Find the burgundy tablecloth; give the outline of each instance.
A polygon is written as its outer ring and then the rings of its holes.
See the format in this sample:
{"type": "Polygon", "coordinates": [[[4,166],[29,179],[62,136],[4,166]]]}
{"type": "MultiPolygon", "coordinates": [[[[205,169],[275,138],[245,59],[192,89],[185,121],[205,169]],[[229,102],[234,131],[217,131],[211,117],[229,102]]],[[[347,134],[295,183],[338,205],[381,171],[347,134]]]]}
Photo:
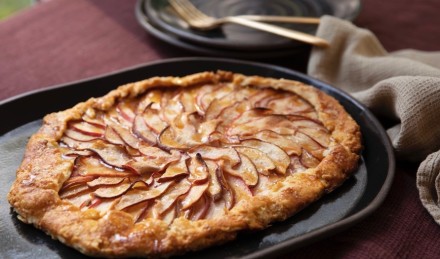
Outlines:
{"type": "MultiPolygon", "coordinates": [[[[24,11],[0,23],[0,100],[28,91],[77,80],[110,72],[131,66],[165,58],[185,56],[193,56],[193,54],[159,41],[146,33],[137,23],[134,17],[134,0],[119,1],[115,0],[100,1],[82,0],[69,1],[53,0],[24,11]]],[[[300,258],[440,258],[440,226],[436,225],[419,201],[415,178],[416,165],[411,165],[399,160],[396,175],[389,196],[377,212],[356,226],[336,235],[297,250],[286,256],[300,258]]],[[[440,0],[364,0],[362,12],[355,22],[359,26],[370,29],[379,37],[386,49],[391,51],[406,48],[414,48],[424,50],[440,50],[440,0]]],[[[281,60],[266,60],[266,62],[303,70],[307,60],[303,57],[287,57],[281,60]]]]}

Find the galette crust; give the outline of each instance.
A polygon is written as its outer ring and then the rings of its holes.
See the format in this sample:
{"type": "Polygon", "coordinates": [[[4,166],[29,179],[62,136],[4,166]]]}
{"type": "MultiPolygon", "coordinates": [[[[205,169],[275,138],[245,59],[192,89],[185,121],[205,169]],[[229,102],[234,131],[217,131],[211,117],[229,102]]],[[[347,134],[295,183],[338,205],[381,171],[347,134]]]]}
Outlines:
{"type": "Polygon", "coordinates": [[[35,225],[53,237],[87,255],[111,257],[150,256],[168,256],[200,249],[234,239],[239,231],[247,229],[261,229],[267,227],[271,222],[284,220],[339,186],[356,170],[361,146],[360,128],[335,99],[312,87],[296,81],[234,74],[230,72],[219,71],[217,72],[204,72],[183,77],[156,77],[122,86],[99,98],[92,98],[65,111],[50,114],[45,117],[43,125],[37,133],[31,137],[27,146],[23,161],[17,172],[17,177],[8,196],[8,200],[23,222],[35,225]],[[108,110],[119,100],[138,96],[152,88],[184,87],[219,82],[233,82],[237,85],[279,89],[295,93],[309,102],[315,109],[320,120],[331,133],[331,137],[335,140],[325,157],[317,167],[288,176],[268,195],[253,197],[251,202],[239,203],[221,218],[205,219],[192,221],[182,217],[174,220],[170,225],[160,220],[150,218],[137,223],[129,214],[122,211],[111,210],[103,216],[93,209],[82,211],[71,203],[60,198],[59,192],[63,184],[69,177],[74,162],[62,158],[59,142],[67,126],[68,121],[76,120],[91,110],[108,110]]]}

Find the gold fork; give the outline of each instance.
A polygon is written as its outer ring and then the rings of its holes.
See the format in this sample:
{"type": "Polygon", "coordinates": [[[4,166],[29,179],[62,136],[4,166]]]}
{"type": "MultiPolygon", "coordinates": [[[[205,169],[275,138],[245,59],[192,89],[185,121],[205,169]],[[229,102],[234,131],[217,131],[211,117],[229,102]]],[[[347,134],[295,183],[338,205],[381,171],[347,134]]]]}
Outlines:
{"type": "Polygon", "coordinates": [[[247,19],[239,16],[231,16],[220,18],[214,18],[203,13],[198,9],[188,0],[169,0],[169,2],[176,12],[180,15],[182,19],[186,21],[191,28],[202,30],[210,30],[218,27],[226,23],[233,23],[238,24],[260,30],[286,37],[292,39],[300,41],[320,47],[325,47],[329,46],[328,42],[318,37],[301,32],[281,27],[247,19]]]}

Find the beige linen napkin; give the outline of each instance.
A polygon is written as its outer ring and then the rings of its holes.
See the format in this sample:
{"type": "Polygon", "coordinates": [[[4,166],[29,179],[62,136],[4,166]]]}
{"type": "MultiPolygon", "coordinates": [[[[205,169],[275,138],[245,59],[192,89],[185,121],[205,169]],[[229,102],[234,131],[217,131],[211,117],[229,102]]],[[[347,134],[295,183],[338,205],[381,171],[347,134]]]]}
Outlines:
{"type": "Polygon", "coordinates": [[[370,31],[358,28],[349,22],[327,16],[322,18],[317,35],[329,41],[331,45],[328,49],[313,48],[309,62],[308,73],[312,76],[347,91],[364,104],[375,114],[390,121],[396,121],[387,130],[398,158],[415,162],[422,161],[417,173],[417,185],[422,203],[440,225],[440,52],[424,52],[412,50],[406,50],[389,53],[385,50],[377,39],[370,31]]]}

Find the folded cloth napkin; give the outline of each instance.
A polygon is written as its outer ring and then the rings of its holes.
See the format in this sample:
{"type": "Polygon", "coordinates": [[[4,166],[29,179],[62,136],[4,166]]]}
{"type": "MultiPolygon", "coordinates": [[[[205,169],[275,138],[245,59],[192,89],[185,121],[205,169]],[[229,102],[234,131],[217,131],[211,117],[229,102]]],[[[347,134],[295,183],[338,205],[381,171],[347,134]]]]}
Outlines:
{"type": "Polygon", "coordinates": [[[312,51],[308,67],[308,73],[312,76],[342,89],[348,92],[365,105],[376,115],[393,123],[391,127],[387,128],[387,132],[393,144],[397,158],[414,162],[421,162],[417,172],[417,185],[422,203],[434,218],[436,222],[440,224],[440,52],[425,52],[413,50],[405,50],[388,53],[382,46],[378,40],[370,31],[359,28],[349,22],[325,15],[322,20],[316,35],[329,41],[331,47],[324,49],[315,47],[312,51]]]}

